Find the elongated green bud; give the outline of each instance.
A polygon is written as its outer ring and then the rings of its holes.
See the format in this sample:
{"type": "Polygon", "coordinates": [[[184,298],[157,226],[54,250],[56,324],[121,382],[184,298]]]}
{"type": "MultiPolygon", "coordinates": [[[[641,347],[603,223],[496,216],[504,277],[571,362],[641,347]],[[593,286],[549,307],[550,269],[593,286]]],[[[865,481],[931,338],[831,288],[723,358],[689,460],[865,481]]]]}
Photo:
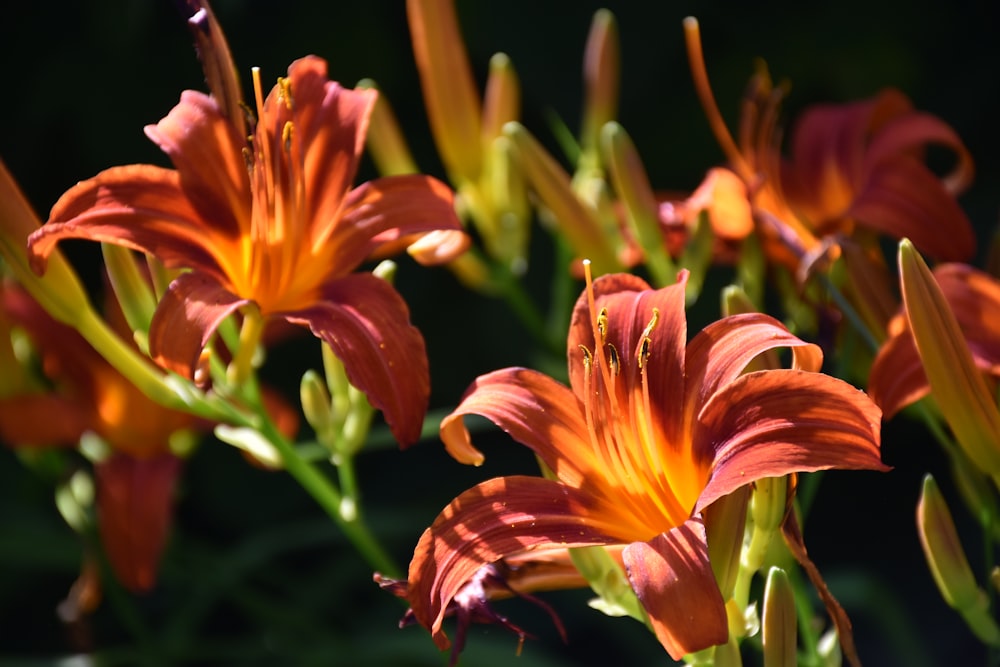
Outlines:
{"type": "Polygon", "coordinates": [[[983,642],[995,646],[1000,646],[1000,630],[990,613],[987,595],[976,582],[956,531],[951,514],[932,476],[928,474],[924,479],[923,488],[917,508],[917,521],[918,535],[934,579],[945,601],[961,614],[975,635],[983,642]]]}
{"type": "Polygon", "coordinates": [[[763,663],[765,667],[795,667],[797,663],[797,622],[793,589],[784,570],[773,566],[768,573],[764,593],[762,629],[763,655],[763,663]]]}

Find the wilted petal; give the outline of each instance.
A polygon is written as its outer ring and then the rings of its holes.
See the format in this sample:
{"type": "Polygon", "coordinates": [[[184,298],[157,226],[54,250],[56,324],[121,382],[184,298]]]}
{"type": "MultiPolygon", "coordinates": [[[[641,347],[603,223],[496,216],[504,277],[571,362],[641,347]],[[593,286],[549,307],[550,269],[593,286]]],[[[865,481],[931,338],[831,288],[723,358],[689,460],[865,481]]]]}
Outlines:
{"type": "Polygon", "coordinates": [[[728,630],[726,609],[708,558],[708,550],[704,525],[700,519],[694,518],[646,542],[638,542],[628,545],[622,553],[628,577],[640,601],[647,612],[656,635],[672,658],[678,661],[686,654],[727,642],[728,630]]]}
{"type": "Polygon", "coordinates": [[[373,406],[381,410],[396,439],[404,446],[418,441],[429,398],[429,372],[423,336],[410,322],[409,311],[404,301],[388,282],[369,274],[352,274],[326,284],[322,297],[315,306],[295,312],[275,314],[292,322],[309,327],[313,334],[327,342],[343,364],[350,383],[365,393],[373,406]]]}
{"type": "Polygon", "coordinates": [[[47,258],[59,241],[74,238],[113,243],[154,255],[170,268],[188,267],[198,268],[218,275],[220,270],[215,259],[220,250],[206,223],[185,195],[177,172],[147,165],[128,165],[105,170],[93,178],[80,183],[64,193],[52,209],[49,222],[28,237],[28,249],[33,268],[40,273],[44,272],[47,258]]]}
{"type": "Polygon", "coordinates": [[[446,507],[421,537],[411,562],[408,577],[410,585],[409,597],[416,620],[431,631],[439,648],[447,648],[449,642],[441,627],[448,604],[482,566],[527,549],[548,546],[570,547],[612,543],[603,526],[589,520],[590,510],[587,498],[579,491],[553,481],[531,477],[514,476],[488,480],[461,494],[446,507]]]}
{"type": "Polygon", "coordinates": [[[699,511],[718,498],[760,478],[833,468],[889,470],[880,460],[879,443],[881,412],[864,393],[842,381],[822,374],[793,370],[770,370],[751,373],[737,379],[714,395],[700,411],[692,435],[694,451],[715,462],[712,473],[695,509],[699,511]]]}
{"type": "Polygon", "coordinates": [[[161,554],[165,545],[171,521],[174,489],[181,467],[181,460],[169,453],[148,459],[138,459],[125,455],[115,455],[95,466],[97,497],[98,523],[103,543],[113,570],[123,585],[133,592],[146,592],[154,586],[161,554]]]}
{"type": "Polygon", "coordinates": [[[462,420],[464,415],[480,415],[492,421],[517,441],[532,449],[561,480],[575,487],[585,484],[587,472],[597,470],[598,460],[586,443],[590,442],[587,427],[577,399],[568,388],[546,375],[536,371],[522,368],[509,368],[486,374],[476,379],[456,409],[441,421],[441,438],[450,454],[463,463],[481,464],[483,460],[483,454],[474,448],[462,420]]]}
{"type": "Polygon", "coordinates": [[[164,295],[151,321],[149,333],[149,351],[155,361],[164,368],[191,378],[200,355],[221,322],[240,307],[250,302],[236,296],[203,274],[186,272],[173,281],[164,295]]]}

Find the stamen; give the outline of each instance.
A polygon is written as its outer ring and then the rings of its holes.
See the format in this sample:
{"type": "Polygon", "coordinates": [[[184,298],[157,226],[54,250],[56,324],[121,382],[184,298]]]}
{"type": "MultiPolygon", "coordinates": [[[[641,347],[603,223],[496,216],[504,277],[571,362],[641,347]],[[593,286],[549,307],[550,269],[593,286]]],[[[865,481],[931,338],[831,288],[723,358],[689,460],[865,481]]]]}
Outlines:
{"type": "Polygon", "coordinates": [[[292,111],[293,109],[293,100],[290,80],[286,77],[279,77],[277,81],[278,99],[279,103],[284,103],[287,110],[292,111]]]}
{"type": "Polygon", "coordinates": [[[617,350],[613,344],[607,344],[608,352],[608,361],[609,369],[613,376],[617,376],[620,370],[619,361],[617,350]]]}
{"type": "Polygon", "coordinates": [[[604,345],[607,336],[608,316],[607,308],[602,308],[597,318],[597,327],[600,334],[600,345],[604,345]]]}
{"type": "Polygon", "coordinates": [[[291,121],[287,121],[283,127],[282,136],[282,141],[286,152],[291,152],[291,148],[293,132],[293,124],[291,121]]]}
{"type": "Polygon", "coordinates": [[[707,117],[711,129],[724,153],[742,178],[749,183],[753,179],[754,171],[742,156],[727,127],[716,102],[709,82],[702,47],[698,21],[693,17],[686,17],[683,22],[686,44],[692,76],[697,94],[707,117]]]}

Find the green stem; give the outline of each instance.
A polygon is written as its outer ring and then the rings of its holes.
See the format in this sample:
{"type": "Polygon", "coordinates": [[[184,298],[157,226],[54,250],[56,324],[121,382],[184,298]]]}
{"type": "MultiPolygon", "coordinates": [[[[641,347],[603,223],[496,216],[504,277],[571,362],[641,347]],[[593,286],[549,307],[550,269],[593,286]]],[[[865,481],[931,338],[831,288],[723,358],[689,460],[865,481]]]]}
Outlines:
{"type": "Polygon", "coordinates": [[[264,329],[264,318],[255,307],[251,306],[245,310],[240,336],[238,349],[234,351],[233,359],[228,370],[228,383],[234,390],[238,390],[251,376],[253,371],[253,359],[264,329]]]}
{"type": "Polygon", "coordinates": [[[261,427],[261,432],[279,452],[285,468],[335,522],[373,569],[389,577],[401,578],[401,571],[385,551],[357,514],[350,520],[345,519],[341,511],[343,497],[325,475],[301,456],[295,447],[282,436],[270,421],[265,419],[261,427]]]}

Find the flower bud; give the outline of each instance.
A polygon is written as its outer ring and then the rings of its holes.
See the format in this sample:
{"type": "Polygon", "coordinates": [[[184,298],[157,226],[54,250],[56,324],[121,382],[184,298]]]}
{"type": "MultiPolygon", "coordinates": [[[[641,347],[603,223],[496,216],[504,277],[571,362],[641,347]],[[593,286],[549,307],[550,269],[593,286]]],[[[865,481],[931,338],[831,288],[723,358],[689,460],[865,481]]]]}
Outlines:
{"type": "Polygon", "coordinates": [[[910,241],[905,239],[899,243],[899,264],[904,305],[915,343],[934,397],[960,445],[978,468],[995,479],[1000,475],[1000,415],[995,398],[976,365],[953,312],[930,271],[910,241]]]}
{"type": "Polygon", "coordinates": [[[932,476],[928,474],[924,479],[923,488],[917,508],[917,521],[918,535],[934,579],[945,601],[962,615],[973,632],[984,643],[996,646],[1000,645],[1000,630],[989,612],[989,602],[985,592],[977,585],[955,528],[951,514],[932,476]]]}
{"type": "Polygon", "coordinates": [[[773,566],[768,573],[764,593],[762,629],[763,663],[765,667],[794,667],[797,663],[797,622],[793,589],[784,570],[773,566]]]}

